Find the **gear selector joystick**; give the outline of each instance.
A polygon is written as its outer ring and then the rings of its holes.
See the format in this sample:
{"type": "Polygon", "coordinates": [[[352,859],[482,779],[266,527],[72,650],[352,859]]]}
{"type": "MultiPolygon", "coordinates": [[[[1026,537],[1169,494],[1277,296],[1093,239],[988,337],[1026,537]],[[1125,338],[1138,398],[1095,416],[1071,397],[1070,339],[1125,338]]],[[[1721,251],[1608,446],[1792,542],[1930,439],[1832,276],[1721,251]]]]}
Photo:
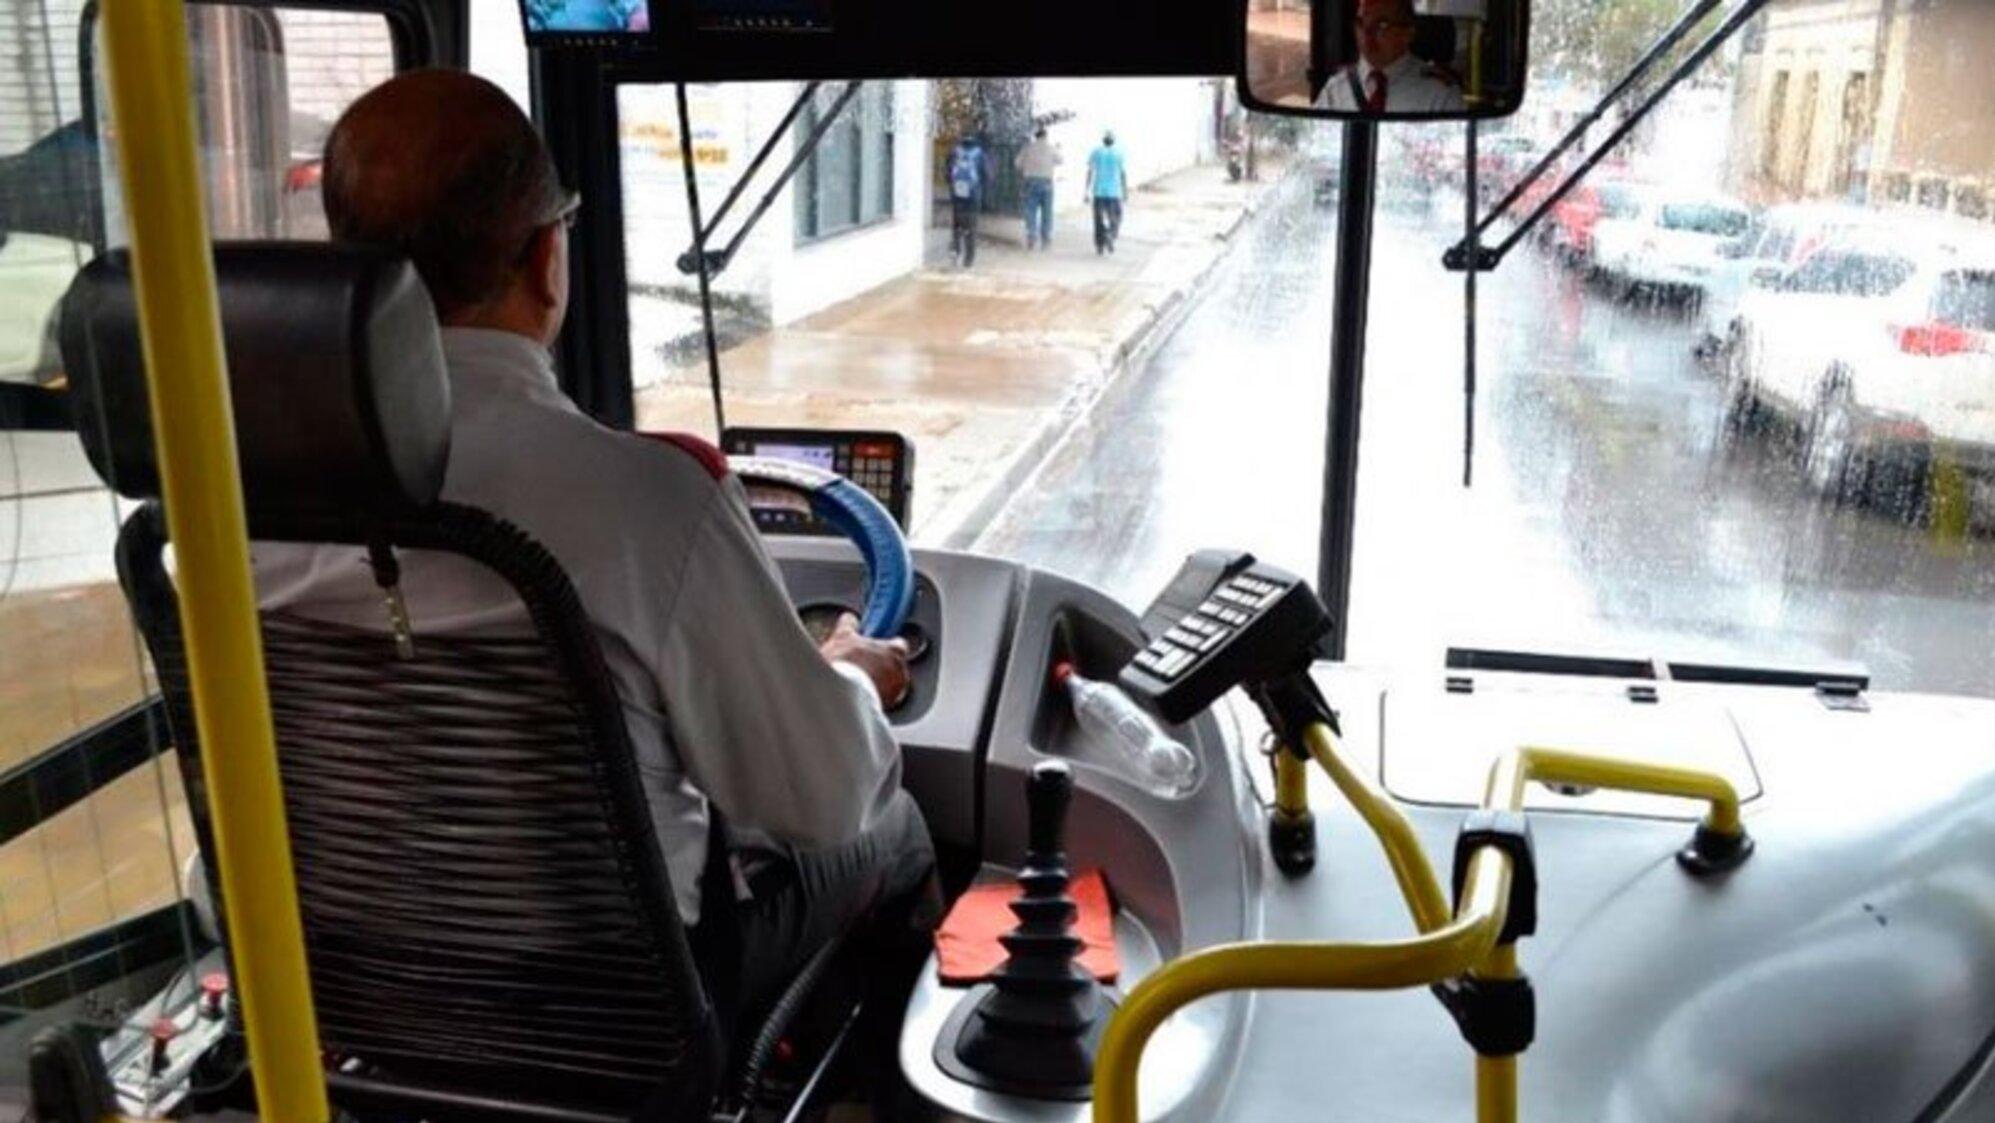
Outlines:
{"type": "Polygon", "coordinates": [[[1088,1100],[1095,1054],[1110,1005],[1093,975],[1077,961],[1084,944],[1073,932],[1077,909],[1067,892],[1070,878],[1064,850],[1065,818],[1072,800],[1073,779],[1066,763],[1051,761],[1036,765],[1028,781],[1028,852],[1017,876],[1023,892],[1010,906],[1018,925],[1000,940],[1008,956],[989,981],[968,994],[938,1041],[937,1059],[953,1076],[992,1090],[1051,1099],[1088,1100]]]}

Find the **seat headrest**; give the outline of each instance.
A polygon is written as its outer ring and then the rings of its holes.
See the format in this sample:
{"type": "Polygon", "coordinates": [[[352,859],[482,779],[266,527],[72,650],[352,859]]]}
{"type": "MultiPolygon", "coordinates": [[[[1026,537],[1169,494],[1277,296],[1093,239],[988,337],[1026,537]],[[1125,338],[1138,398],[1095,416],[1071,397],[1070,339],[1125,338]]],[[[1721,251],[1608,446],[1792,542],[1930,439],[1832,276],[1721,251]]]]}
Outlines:
{"type": "Polygon", "coordinates": [[[1458,32],[1454,18],[1438,15],[1416,15],[1414,39],[1409,48],[1410,54],[1423,61],[1444,67],[1454,65],[1458,52],[1458,32]]]}
{"type": "MultiPolygon", "coordinates": [[[[240,463],[252,529],[258,519],[299,515],[356,517],[426,507],[439,496],[448,458],[450,397],[433,304],[414,268],[402,258],[374,249],[316,243],[248,242],[215,246],[216,277],[240,463]]],[[[130,498],[157,498],[160,487],[129,256],[123,249],[102,255],[78,273],[63,301],[59,341],[76,396],[79,433],[94,469],[114,490],[130,498]]]]}

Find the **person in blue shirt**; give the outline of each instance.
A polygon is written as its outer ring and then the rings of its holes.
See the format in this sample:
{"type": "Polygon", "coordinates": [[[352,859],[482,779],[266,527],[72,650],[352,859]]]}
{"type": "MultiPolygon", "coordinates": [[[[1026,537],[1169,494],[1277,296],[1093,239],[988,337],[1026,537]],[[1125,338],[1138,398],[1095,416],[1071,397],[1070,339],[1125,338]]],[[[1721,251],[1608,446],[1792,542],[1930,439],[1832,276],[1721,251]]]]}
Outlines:
{"type": "Polygon", "coordinates": [[[1103,136],[1102,144],[1089,155],[1087,171],[1087,193],[1093,205],[1095,243],[1098,255],[1114,252],[1127,193],[1126,174],[1122,153],[1116,147],[1113,131],[1106,131],[1103,136]]]}
{"type": "Polygon", "coordinates": [[[952,228],[952,256],[961,267],[967,269],[974,263],[977,241],[977,225],[986,187],[991,177],[990,160],[979,138],[973,133],[965,133],[951,150],[945,171],[946,184],[951,200],[952,228]]]}

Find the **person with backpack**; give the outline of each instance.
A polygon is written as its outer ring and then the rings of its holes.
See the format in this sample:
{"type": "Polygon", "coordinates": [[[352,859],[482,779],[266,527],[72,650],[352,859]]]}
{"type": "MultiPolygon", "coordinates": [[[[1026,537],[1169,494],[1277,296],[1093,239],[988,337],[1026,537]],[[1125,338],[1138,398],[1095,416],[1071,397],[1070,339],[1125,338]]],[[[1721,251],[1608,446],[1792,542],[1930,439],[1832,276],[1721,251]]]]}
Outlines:
{"type": "Polygon", "coordinates": [[[979,138],[973,133],[965,133],[951,149],[946,169],[952,216],[952,256],[961,267],[967,269],[973,265],[976,251],[977,224],[986,186],[990,178],[989,158],[979,138]]]}
{"type": "Polygon", "coordinates": [[[1121,152],[1116,148],[1113,131],[1106,131],[1101,144],[1089,157],[1087,172],[1087,192],[1093,206],[1095,244],[1098,255],[1113,253],[1119,232],[1126,193],[1126,171],[1121,152]]]}

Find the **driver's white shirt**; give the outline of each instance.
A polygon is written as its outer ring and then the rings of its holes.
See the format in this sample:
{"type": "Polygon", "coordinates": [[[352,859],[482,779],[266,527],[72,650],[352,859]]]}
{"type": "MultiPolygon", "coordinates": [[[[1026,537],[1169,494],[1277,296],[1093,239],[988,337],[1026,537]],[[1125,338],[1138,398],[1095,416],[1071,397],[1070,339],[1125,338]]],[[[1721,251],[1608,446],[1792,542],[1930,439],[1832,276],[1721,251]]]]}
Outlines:
{"type": "MultiPolygon", "coordinates": [[[[490,512],[519,526],[550,551],[566,571],[594,625],[616,686],[682,919],[697,922],[708,841],[707,799],[719,805],[735,838],[758,845],[822,847],[849,840],[883,815],[900,785],[900,756],[869,680],[854,668],[826,664],[794,615],[780,578],[749,516],[743,489],[710,446],[689,440],[684,446],[605,428],[586,416],[559,390],[546,349],[520,335],[494,331],[445,328],[442,341],[452,389],[451,451],[442,498],[490,512]]],[[[320,619],[385,629],[385,609],[361,550],[257,542],[251,549],[261,604],[320,619]]],[[[526,618],[498,577],[456,556],[400,550],[403,588],[417,634],[519,633],[526,618]]]]}
{"type": "MultiPolygon", "coordinates": [[[[1355,63],[1360,90],[1368,90],[1371,77],[1375,70],[1382,71],[1386,78],[1386,112],[1409,113],[1461,112],[1466,106],[1460,88],[1433,73],[1427,64],[1408,53],[1383,68],[1376,68],[1361,58],[1355,63]]],[[[1353,100],[1348,66],[1336,71],[1325,84],[1319,96],[1320,107],[1354,113],[1362,108],[1361,103],[1353,100]]]]}

